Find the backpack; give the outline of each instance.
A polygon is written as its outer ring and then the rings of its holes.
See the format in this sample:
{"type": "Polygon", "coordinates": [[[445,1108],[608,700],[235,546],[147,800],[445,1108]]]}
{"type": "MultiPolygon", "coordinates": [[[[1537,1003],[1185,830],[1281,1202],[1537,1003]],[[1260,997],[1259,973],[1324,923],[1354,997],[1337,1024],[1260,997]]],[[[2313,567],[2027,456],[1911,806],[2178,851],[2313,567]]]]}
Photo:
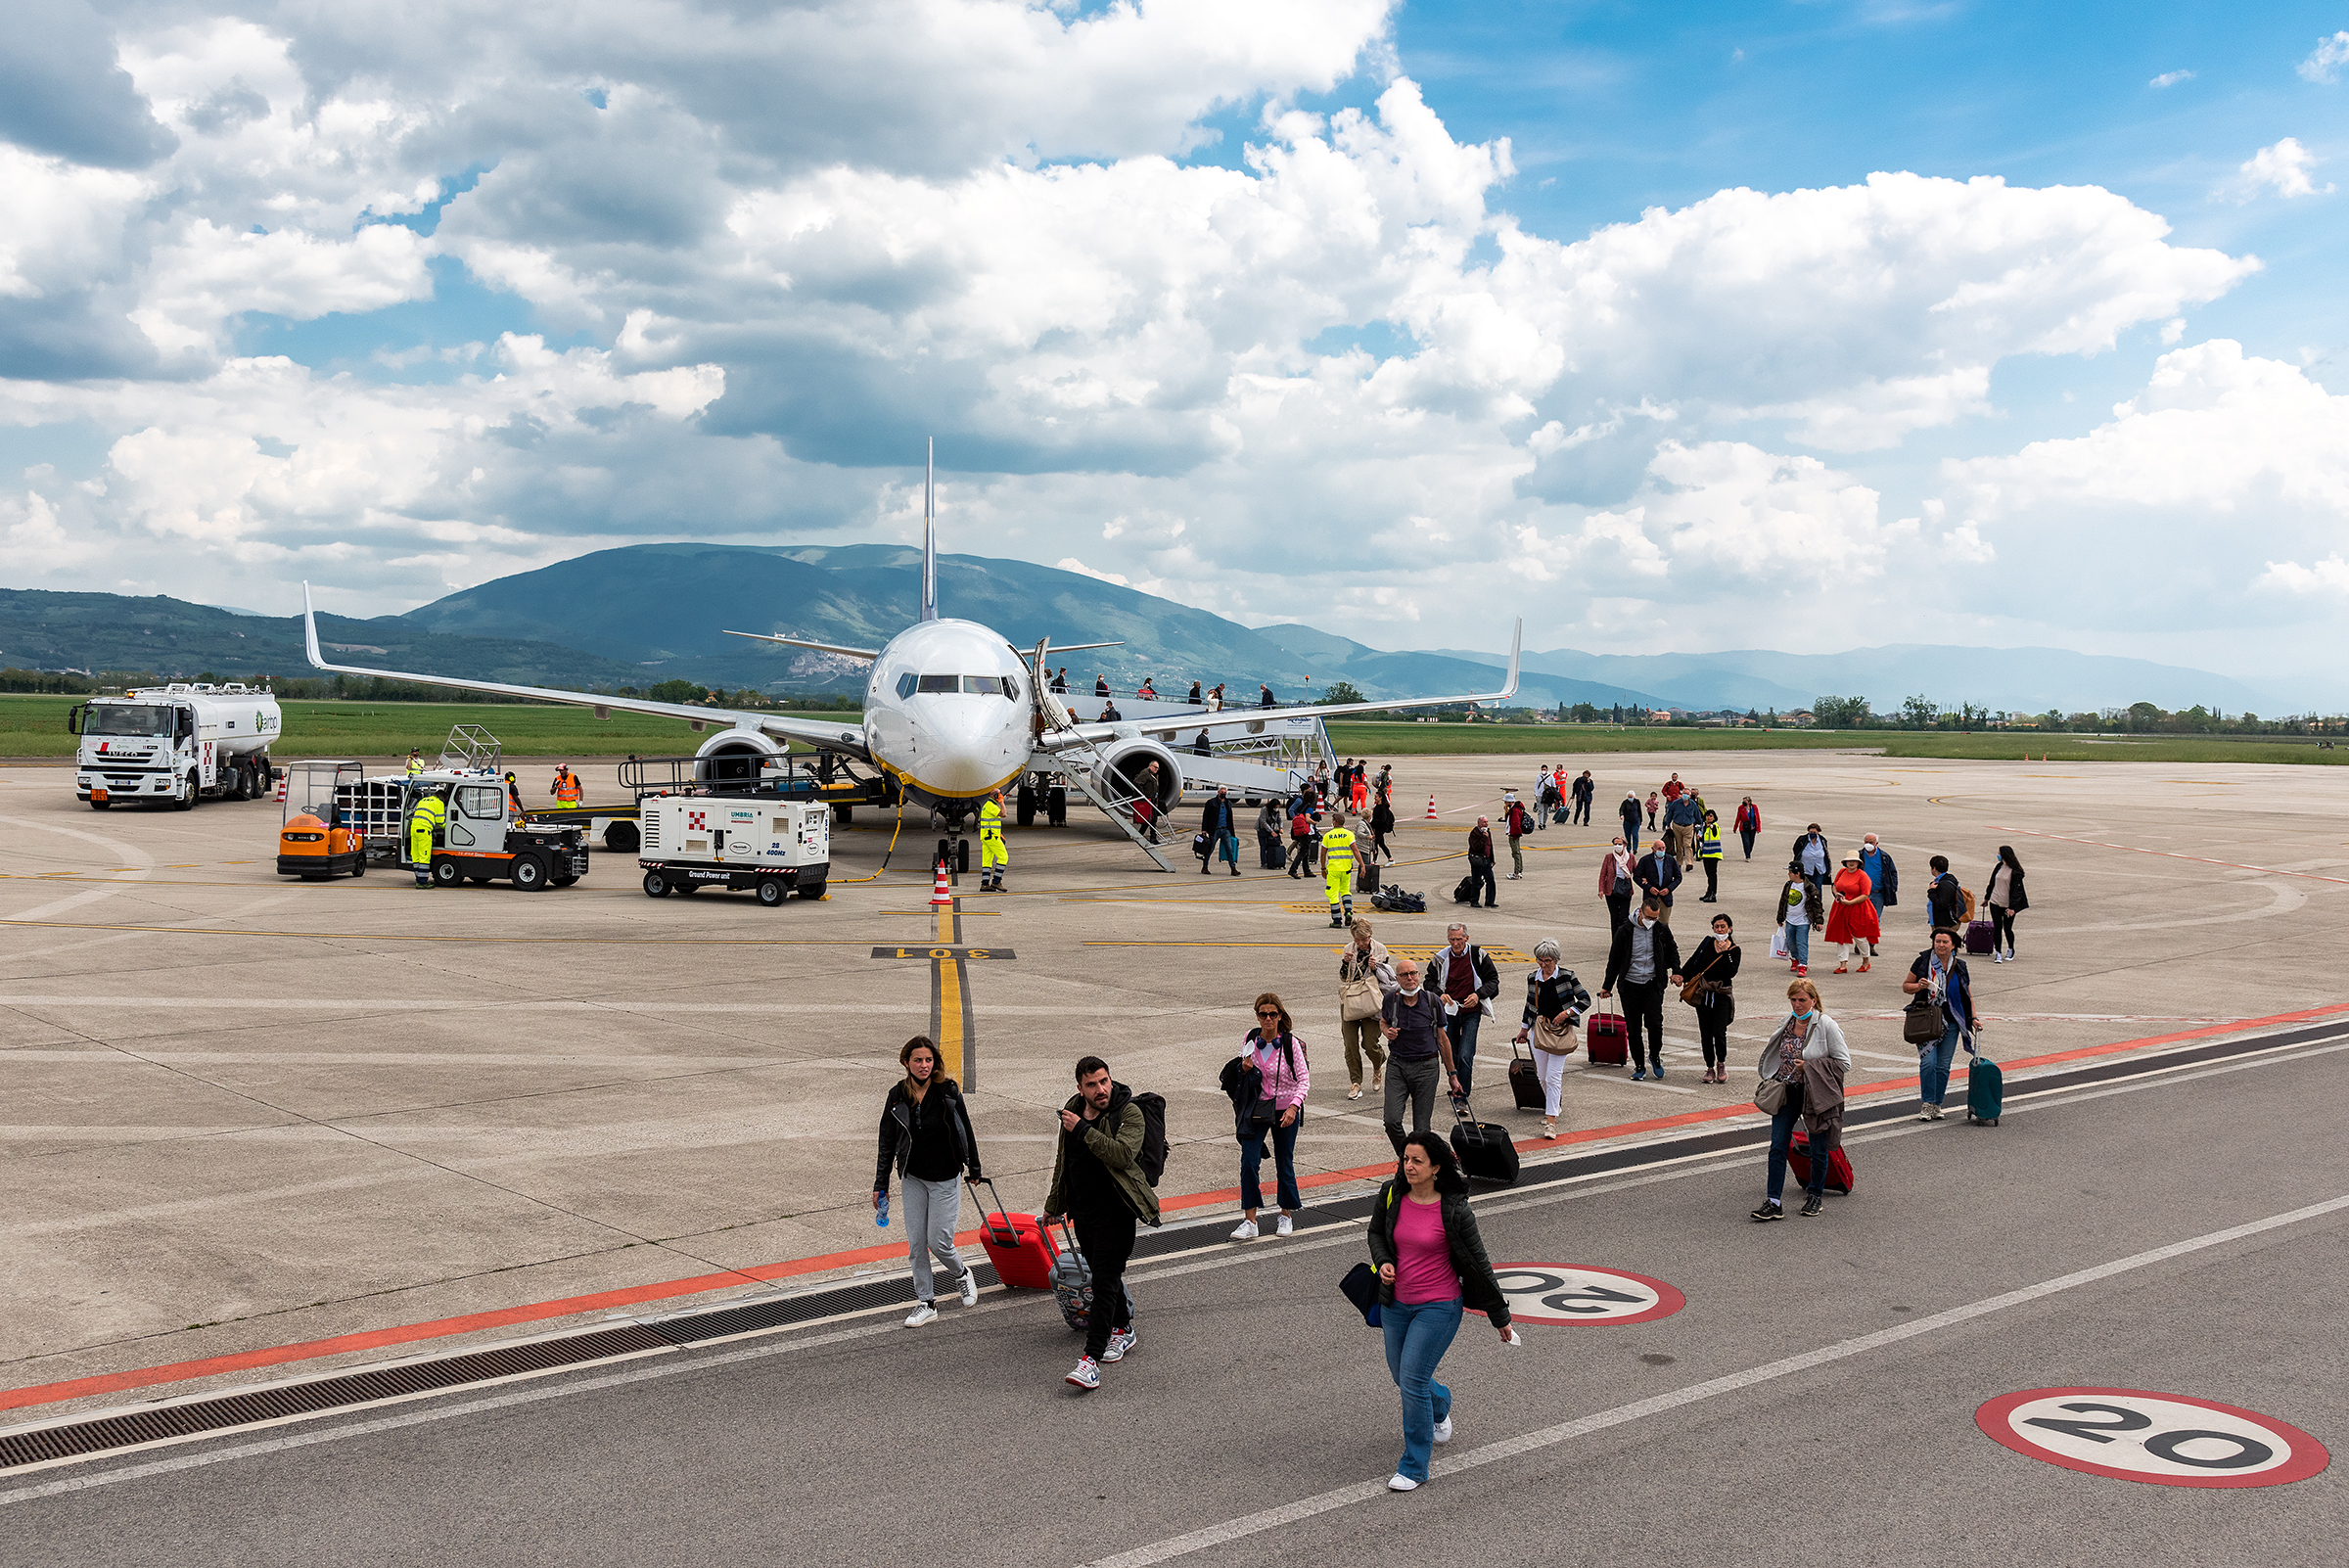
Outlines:
{"type": "Polygon", "coordinates": [[[1166,1102],[1163,1096],[1152,1091],[1132,1095],[1131,1102],[1143,1111],[1145,1129],[1138,1163],[1149,1184],[1155,1188],[1163,1176],[1169,1155],[1169,1143],[1166,1130],[1166,1102]]]}
{"type": "Polygon", "coordinates": [[[1974,921],[1976,905],[1975,897],[1970,889],[1960,887],[1958,891],[1960,899],[1959,925],[1974,921]]]}
{"type": "Polygon", "coordinates": [[[1290,835],[1293,839],[1302,840],[1310,838],[1313,830],[1309,817],[1302,810],[1290,820],[1290,835]]]}

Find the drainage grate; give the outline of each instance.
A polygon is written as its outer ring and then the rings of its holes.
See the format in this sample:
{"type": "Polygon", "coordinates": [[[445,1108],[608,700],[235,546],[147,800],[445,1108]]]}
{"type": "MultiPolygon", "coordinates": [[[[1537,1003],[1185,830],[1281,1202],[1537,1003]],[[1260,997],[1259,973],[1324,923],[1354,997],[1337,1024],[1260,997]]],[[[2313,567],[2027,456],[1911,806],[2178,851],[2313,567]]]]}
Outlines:
{"type": "MultiPolygon", "coordinates": [[[[447,1390],[501,1377],[586,1363],[644,1350],[685,1348],[724,1337],[908,1303],[914,1298],[909,1278],[891,1274],[846,1281],[768,1301],[696,1311],[572,1335],[483,1350],[0,1436],[0,1470],[175,1438],[198,1436],[405,1395],[447,1390]]],[[[2028,1092],[2039,1093],[2234,1056],[2345,1038],[2344,1026],[2337,1021],[2292,1031],[2216,1042],[2147,1058],[2108,1058],[2029,1080],[2028,1092]]],[[[1748,1126],[1540,1163],[1529,1172],[1543,1180],[1591,1176],[1698,1155],[1757,1147],[1767,1142],[1767,1129],[1748,1126]]],[[[1200,1248],[1203,1226],[1142,1233],[1134,1250],[1134,1262],[1200,1248]]],[[[1367,1219],[1374,1199],[1365,1194],[1307,1208],[1315,1227],[1367,1219]]],[[[1914,1113],[1906,1103],[1877,1103],[1853,1110],[1848,1129],[1905,1120],[1914,1113]]],[[[975,1264],[982,1285],[1000,1283],[990,1265],[975,1264]]],[[[1507,1191],[1479,1182],[1479,1191],[1507,1191]]]]}

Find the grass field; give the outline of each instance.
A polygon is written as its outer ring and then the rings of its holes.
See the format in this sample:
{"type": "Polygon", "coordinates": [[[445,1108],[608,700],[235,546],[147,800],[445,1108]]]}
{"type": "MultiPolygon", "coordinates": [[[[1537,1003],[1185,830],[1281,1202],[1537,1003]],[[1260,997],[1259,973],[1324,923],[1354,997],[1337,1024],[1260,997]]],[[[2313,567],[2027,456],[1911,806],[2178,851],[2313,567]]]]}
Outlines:
{"type": "MultiPolygon", "coordinates": [[[[1778,750],[1865,750],[1896,758],[2048,759],[2059,762],[2100,761],[2349,763],[2349,747],[2321,751],[2313,739],[2052,736],[1895,731],[1732,731],[1568,725],[1421,724],[1406,722],[1333,722],[1331,744],[1342,757],[1496,754],[1554,759],[1589,753],[1778,750]]],[[[584,709],[536,705],[431,704],[286,701],[284,738],[271,749],[276,758],[396,756],[418,746],[432,759],[454,723],[478,723],[498,737],[509,755],[552,759],[690,754],[703,739],[684,722],[619,714],[600,721],[584,709]]],[[[0,758],[70,758],[75,740],[64,727],[72,697],[0,694],[0,758]]],[[[824,714],[806,715],[856,727],[857,715],[824,714]]]]}

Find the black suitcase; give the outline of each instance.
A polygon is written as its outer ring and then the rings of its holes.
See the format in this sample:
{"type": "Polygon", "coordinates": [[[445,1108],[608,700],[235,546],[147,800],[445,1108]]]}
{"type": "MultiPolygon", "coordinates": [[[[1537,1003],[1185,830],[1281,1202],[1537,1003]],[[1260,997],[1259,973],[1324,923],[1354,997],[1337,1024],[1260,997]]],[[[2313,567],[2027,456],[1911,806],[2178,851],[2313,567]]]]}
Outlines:
{"type": "Polygon", "coordinates": [[[1542,1112],[1546,1110],[1546,1096],[1540,1079],[1538,1068],[1529,1051],[1524,1057],[1516,1054],[1516,1044],[1512,1040],[1512,1055],[1507,1074],[1515,1105],[1518,1109],[1542,1112]]]}
{"type": "Polygon", "coordinates": [[[1515,1182],[1520,1171],[1519,1157],[1507,1129],[1498,1125],[1478,1123],[1471,1117],[1464,1097],[1452,1100],[1456,1125],[1449,1140],[1465,1175],[1503,1185],[1515,1182]]]}
{"type": "Polygon", "coordinates": [[[1368,893],[1376,893],[1380,887],[1380,870],[1375,862],[1363,862],[1358,866],[1358,891],[1368,893]]]}
{"type": "Polygon", "coordinates": [[[1280,870],[1286,866],[1286,855],[1280,843],[1260,838],[1260,869],[1280,870]]]}
{"type": "Polygon", "coordinates": [[[1474,903],[1477,878],[1472,874],[1462,879],[1456,886],[1451,897],[1455,903],[1474,903]]]}

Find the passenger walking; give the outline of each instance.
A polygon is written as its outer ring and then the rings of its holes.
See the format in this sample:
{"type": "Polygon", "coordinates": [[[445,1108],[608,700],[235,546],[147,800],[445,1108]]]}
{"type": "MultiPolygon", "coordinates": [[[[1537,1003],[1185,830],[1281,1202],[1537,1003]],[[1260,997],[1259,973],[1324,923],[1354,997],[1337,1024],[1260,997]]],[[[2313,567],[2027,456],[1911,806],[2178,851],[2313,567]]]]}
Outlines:
{"type": "Polygon", "coordinates": [[[1929,866],[1934,875],[1928,884],[1927,904],[1929,926],[1935,929],[1947,928],[1961,932],[1965,917],[1964,906],[1966,896],[1957,877],[1950,871],[1950,863],[1946,855],[1937,854],[1930,857],[1929,866]]]}
{"type": "Polygon", "coordinates": [[[1870,898],[1875,908],[1880,931],[1884,909],[1898,904],[1898,871],[1892,856],[1883,848],[1873,832],[1864,837],[1861,853],[1861,867],[1870,879],[1870,898]]]}
{"type": "Polygon", "coordinates": [[[1695,838],[1701,821],[1699,802],[1693,791],[1683,789],[1666,805],[1667,837],[1674,856],[1684,872],[1696,864],[1695,838]]]}
{"type": "Polygon", "coordinates": [[[1662,1060],[1662,996],[1666,985],[1681,984],[1681,962],[1674,936],[1653,899],[1644,902],[1637,918],[1614,934],[1598,998],[1608,999],[1620,986],[1624,993],[1622,1007],[1629,1034],[1629,1054],[1634,1082],[1643,1081],[1651,1070],[1660,1083],[1665,1076],[1662,1060]]]}
{"type": "Polygon", "coordinates": [[[1395,858],[1394,851],[1388,842],[1388,836],[1394,831],[1396,824],[1395,814],[1386,793],[1382,789],[1371,809],[1369,818],[1372,835],[1371,855],[1374,859],[1382,855],[1391,864],[1395,858]]]}
{"type": "Polygon", "coordinates": [[[1814,882],[1821,881],[1829,875],[1834,863],[1828,845],[1819,824],[1814,821],[1796,842],[1792,853],[1803,874],[1814,882]]]}
{"type": "Polygon", "coordinates": [[[1310,1062],[1306,1044],[1295,1037],[1290,1018],[1276,992],[1262,993],[1253,1005],[1257,1023],[1243,1041],[1242,1060],[1254,1074],[1253,1093],[1244,1093],[1236,1109],[1241,1156],[1240,1198],[1243,1222],[1231,1234],[1231,1240],[1246,1241],[1258,1238],[1257,1213],[1261,1205],[1260,1165],[1266,1140],[1271,1141],[1276,1167],[1276,1201],[1280,1210],[1275,1234],[1290,1235],[1302,1204],[1295,1169],[1295,1147],[1310,1087],[1310,1062]]]}
{"type": "Polygon", "coordinates": [[[1289,838],[1291,853],[1287,874],[1293,879],[1303,876],[1314,863],[1315,827],[1311,814],[1310,781],[1305,790],[1292,802],[1289,822],[1289,838]]]}
{"type": "Polygon", "coordinates": [[[1706,891],[1699,902],[1718,902],[1718,876],[1723,855],[1722,835],[1717,812],[1708,810],[1704,812],[1697,844],[1698,857],[1706,875],[1706,891]]]}
{"type": "Polygon", "coordinates": [[[1650,853],[1637,862],[1635,880],[1645,899],[1656,904],[1660,910],[1659,921],[1669,924],[1674,899],[1674,893],[1682,881],[1681,868],[1668,851],[1664,840],[1658,839],[1653,844],[1650,853]]]}
{"type": "Polygon", "coordinates": [[[1740,836],[1745,859],[1750,861],[1756,840],[1762,827],[1758,807],[1750,795],[1743,798],[1733,819],[1733,828],[1740,836]]]}
{"type": "Polygon", "coordinates": [[[1544,763],[1538,774],[1535,790],[1535,831],[1545,831],[1554,812],[1558,810],[1562,800],[1561,781],[1558,775],[1553,774],[1549,765],[1544,763]]]}
{"type": "Polygon", "coordinates": [[[1493,1014],[1492,999],[1499,993],[1498,973],[1490,955],[1468,942],[1466,925],[1454,921],[1448,928],[1448,945],[1437,949],[1425,963],[1426,987],[1441,999],[1458,1094],[1471,1093],[1473,1069],[1481,1023],[1493,1014]]]}
{"type": "Polygon", "coordinates": [[[1353,943],[1342,955],[1339,967],[1341,1029],[1350,1080],[1349,1100],[1360,1099],[1363,1092],[1363,1063],[1366,1056],[1372,1068],[1371,1090],[1376,1093],[1384,1088],[1386,1054],[1381,1024],[1385,1000],[1400,988],[1388,948],[1373,939],[1371,921],[1359,917],[1352,922],[1353,943]]]}
{"type": "Polygon", "coordinates": [[[1983,899],[1994,924],[1993,950],[1994,963],[2012,961],[2014,957],[2014,916],[2029,907],[2024,885],[2024,871],[2011,846],[2001,846],[1983,899]]]}
{"type": "Polygon", "coordinates": [[[1628,793],[1618,809],[1623,828],[1623,836],[1627,844],[1635,848],[1640,838],[1642,813],[1640,805],[1635,793],[1628,793]]]}
{"type": "Polygon", "coordinates": [[[1860,973],[1866,973],[1871,967],[1876,945],[1882,939],[1872,896],[1872,884],[1863,868],[1860,852],[1846,852],[1831,887],[1832,901],[1826,926],[1826,940],[1837,947],[1838,961],[1833,973],[1847,974],[1851,957],[1861,957],[1860,973]]]}
{"type": "Polygon", "coordinates": [[[1280,869],[1286,863],[1282,838],[1286,823],[1279,800],[1267,800],[1256,821],[1256,829],[1260,850],[1260,863],[1263,869],[1280,869]]]}
{"type": "Polygon", "coordinates": [[[1534,830],[1534,819],[1523,804],[1512,797],[1507,800],[1504,811],[1504,827],[1513,864],[1510,880],[1522,880],[1524,862],[1521,839],[1534,830]]]}
{"type": "Polygon", "coordinates": [[[1695,1009],[1705,1069],[1703,1082],[1727,1083],[1727,1028],[1734,1018],[1733,981],[1741,961],[1741,947],[1734,942],[1732,918],[1726,911],[1711,918],[1711,934],[1686,959],[1683,998],[1692,1002],[1695,1009]]]}
{"type": "MultiPolygon", "coordinates": [[[[1236,814],[1226,786],[1219,786],[1216,794],[1206,805],[1203,811],[1202,828],[1214,854],[1219,855],[1227,865],[1232,876],[1239,876],[1236,814]]],[[[1208,874],[1209,857],[1201,858],[1201,874],[1208,874]]]]}
{"type": "Polygon", "coordinates": [[[1097,672],[1094,696],[1105,698],[1111,696],[1111,689],[1108,683],[1105,672],[1097,672]]]}
{"type": "Polygon", "coordinates": [[[1076,1064],[1077,1092],[1062,1108],[1052,1177],[1042,1219],[1068,1216],[1092,1278],[1092,1300],[1083,1354],[1065,1380],[1083,1390],[1098,1388],[1100,1363],[1119,1360],[1135,1347],[1136,1337],[1123,1278],[1134,1245],[1137,1220],[1155,1225],[1160,1219],[1156,1195],[1139,1162],[1147,1122],[1128,1086],[1114,1082],[1106,1062],[1089,1054],[1076,1064]]]}
{"type": "Polygon", "coordinates": [[[1575,806],[1574,822],[1589,825],[1595,793],[1595,783],[1589,770],[1585,769],[1574,782],[1572,789],[1575,806]]]}
{"type": "Polygon", "coordinates": [[[1441,1072],[1454,1093],[1460,1090],[1440,1000],[1421,986],[1422,972],[1418,962],[1405,958],[1397,963],[1398,988],[1382,1005],[1382,1029],[1390,1053],[1383,1110],[1384,1127],[1401,1159],[1405,1143],[1405,1110],[1409,1109],[1412,1133],[1425,1134],[1430,1130],[1441,1072]]]}
{"type": "Polygon", "coordinates": [[[1270,688],[1267,685],[1260,683],[1260,709],[1270,709],[1276,706],[1274,696],[1270,688]]]}
{"type": "Polygon", "coordinates": [[[1379,1308],[1387,1364],[1403,1400],[1404,1453],[1388,1487],[1397,1493],[1415,1490],[1427,1481],[1433,1446],[1450,1443],[1453,1434],[1452,1392],[1433,1375],[1460,1327],[1464,1306],[1486,1314],[1505,1344],[1520,1344],[1470,1208],[1467,1183],[1449,1145],[1430,1133],[1413,1133],[1401,1152],[1401,1172],[1381,1187],[1369,1224],[1368,1245],[1379,1278],[1379,1308]]]}
{"type": "Polygon", "coordinates": [[[1632,900],[1637,889],[1632,851],[1622,836],[1612,840],[1609,852],[1602,859],[1599,871],[1599,891],[1608,907],[1611,936],[1629,921],[1632,900]]]}
{"type": "Polygon", "coordinates": [[[1353,920],[1352,892],[1357,840],[1342,810],[1334,815],[1331,827],[1321,835],[1319,855],[1332,928],[1342,929],[1353,920]]]}
{"type": "Polygon", "coordinates": [[[1661,801],[1657,792],[1651,790],[1645,802],[1645,826],[1651,833],[1658,828],[1658,816],[1661,801]]]}
{"type": "Polygon", "coordinates": [[[1958,938],[1955,929],[1944,927],[1935,930],[1930,947],[1917,955],[1902,988],[1907,994],[1927,993],[1940,1008],[1945,1028],[1940,1039],[1919,1046],[1919,1121],[1944,1120],[1941,1109],[1958,1047],[1962,1038],[1971,1051],[1971,1036],[1981,1027],[1965,959],[1957,955],[1958,938]]]}
{"type": "Polygon", "coordinates": [[[1799,1118],[1807,1121],[1809,1179],[1803,1217],[1818,1218],[1823,1207],[1824,1188],[1833,1151],[1840,1147],[1847,1073],[1852,1057],[1839,1026],[1825,1014],[1816,985],[1799,978],[1788,986],[1789,1015],[1773,1034],[1762,1052],[1756,1105],[1773,1115],[1766,1199],[1750,1216],[1756,1222],[1783,1220],[1782,1195],[1794,1122],[1799,1118]]]}
{"type": "Polygon", "coordinates": [[[1790,966],[1796,977],[1807,976],[1809,945],[1813,928],[1824,924],[1825,917],[1822,900],[1817,884],[1805,874],[1800,861],[1790,861],[1775,911],[1776,924],[1783,928],[1790,966]]]}
{"type": "Polygon", "coordinates": [[[1529,1044],[1544,1095],[1543,1137],[1555,1139],[1566,1058],[1578,1045],[1575,1032],[1591,999],[1575,973],[1562,967],[1560,945],[1553,940],[1543,938],[1532,949],[1537,966],[1527,977],[1527,993],[1516,1042],[1529,1044]]]}
{"type": "Polygon", "coordinates": [[[1195,679],[1190,683],[1185,702],[1194,707],[1203,706],[1202,680],[1195,679]]]}
{"type": "Polygon", "coordinates": [[[1485,907],[1496,907],[1497,887],[1495,875],[1496,854],[1489,818],[1480,814],[1468,837],[1467,854],[1470,874],[1469,904],[1475,906],[1481,889],[1485,907]]]}
{"type": "Polygon", "coordinates": [[[901,1181],[903,1221],[916,1306],[904,1324],[915,1328],[936,1319],[933,1260],[955,1283],[963,1307],[976,1306],[980,1288],[975,1272],[960,1259],[954,1239],[959,1214],[961,1180],[983,1179],[976,1138],[957,1083],[940,1072],[938,1047],[927,1036],[915,1036],[899,1051],[904,1076],[891,1086],[879,1125],[878,1154],[872,1199],[876,1212],[886,1203],[893,1170],[901,1181]]]}

